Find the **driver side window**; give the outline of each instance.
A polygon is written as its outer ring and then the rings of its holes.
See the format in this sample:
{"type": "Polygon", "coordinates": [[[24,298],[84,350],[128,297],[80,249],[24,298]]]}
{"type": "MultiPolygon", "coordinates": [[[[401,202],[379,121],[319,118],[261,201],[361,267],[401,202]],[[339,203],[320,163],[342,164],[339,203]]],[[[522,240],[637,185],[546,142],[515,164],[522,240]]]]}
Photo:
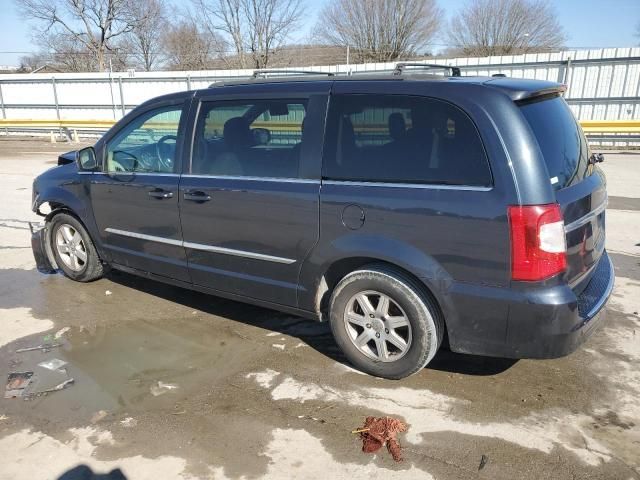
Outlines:
{"type": "Polygon", "coordinates": [[[181,107],[172,106],[150,111],[135,119],[121,131],[108,143],[106,151],[106,171],[110,173],[175,173],[177,169],[176,149],[179,126],[182,111],[181,107]]]}

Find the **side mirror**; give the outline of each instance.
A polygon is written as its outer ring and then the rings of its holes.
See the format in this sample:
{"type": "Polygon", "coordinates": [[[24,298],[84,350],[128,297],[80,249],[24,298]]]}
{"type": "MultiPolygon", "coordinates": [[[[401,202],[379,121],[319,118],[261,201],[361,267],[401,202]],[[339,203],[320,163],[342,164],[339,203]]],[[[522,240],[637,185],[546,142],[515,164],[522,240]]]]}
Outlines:
{"type": "Polygon", "coordinates": [[[82,149],[77,152],[77,161],[79,169],[85,171],[93,171],[98,167],[97,163],[95,151],[93,147],[87,147],[82,149]]]}
{"type": "Polygon", "coordinates": [[[271,140],[271,134],[269,130],[265,128],[255,128],[251,130],[254,142],[254,145],[267,145],[271,140]]]}

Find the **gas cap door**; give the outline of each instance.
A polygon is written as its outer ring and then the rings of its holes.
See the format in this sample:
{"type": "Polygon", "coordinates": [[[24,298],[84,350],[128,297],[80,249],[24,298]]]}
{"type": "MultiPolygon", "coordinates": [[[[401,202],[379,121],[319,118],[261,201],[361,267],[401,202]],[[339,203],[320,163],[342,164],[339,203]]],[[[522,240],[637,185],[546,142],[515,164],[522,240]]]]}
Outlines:
{"type": "Polygon", "coordinates": [[[342,212],[342,222],[345,227],[351,230],[356,230],[362,227],[365,221],[365,213],[363,209],[359,205],[351,204],[345,207],[342,212]]]}

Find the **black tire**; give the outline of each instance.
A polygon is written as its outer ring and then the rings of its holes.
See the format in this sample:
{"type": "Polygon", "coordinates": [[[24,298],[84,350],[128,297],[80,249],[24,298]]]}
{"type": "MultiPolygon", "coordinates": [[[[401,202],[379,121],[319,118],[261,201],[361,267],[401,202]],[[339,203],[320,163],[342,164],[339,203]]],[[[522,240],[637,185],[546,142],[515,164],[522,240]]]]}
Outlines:
{"type": "Polygon", "coordinates": [[[80,282],[90,282],[98,279],[102,277],[104,273],[104,267],[98,255],[92,240],[84,227],[78,219],[71,215],[66,213],[58,213],[50,220],[49,229],[50,234],[49,237],[51,249],[58,267],[62,270],[65,276],[73,280],[80,282]],[[56,243],[58,231],[66,225],[70,226],[81,236],[86,256],[86,261],[81,261],[82,264],[78,270],[71,269],[62,258],[56,243]]]}
{"type": "Polygon", "coordinates": [[[421,370],[432,360],[441,344],[445,331],[444,321],[441,312],[424,288],[408,275],[396,268],[383,264],[371,264],[346,275],[333,290],[330,302],[330,323],[335,340],[347,358],[357,369],[372,375],[389,379],[400,379],[411,375],[421,370]],[[367,291],[379,292],[389,297],[404,311],[411,328],[411,341],[404,355],[393,361],[381,361],[369,357],[354,344],[344,319],[345,311],[354,295],[367,291]]]}

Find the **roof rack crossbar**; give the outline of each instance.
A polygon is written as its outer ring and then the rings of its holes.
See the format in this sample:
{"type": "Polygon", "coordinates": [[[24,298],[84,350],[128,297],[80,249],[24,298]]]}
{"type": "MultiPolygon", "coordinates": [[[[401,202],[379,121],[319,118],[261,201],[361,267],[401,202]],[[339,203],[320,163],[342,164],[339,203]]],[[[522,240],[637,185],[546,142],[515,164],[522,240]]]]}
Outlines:
{"type": "Polygon", "coordinates": [[[394,75],[401,75],[406,68],[407,67],[420,67],[424,69],[443,69],[451,71],[451,76],[456,77],[461,77],[461,71],[459,67],[451,66],[437,64],[415,63],[401,62],[397,63],[393,72],[394,75]]]}
{"type": "Polygon", "coordinates": [[[266,69],[257,69],[252,73],[252,78],[256,79],[261,76],[276,75],[282,76],[297,75],[320,75],[333,76],[336,74],[329,72],[318,71],[302,70],[288,70],[266,69]]]}

